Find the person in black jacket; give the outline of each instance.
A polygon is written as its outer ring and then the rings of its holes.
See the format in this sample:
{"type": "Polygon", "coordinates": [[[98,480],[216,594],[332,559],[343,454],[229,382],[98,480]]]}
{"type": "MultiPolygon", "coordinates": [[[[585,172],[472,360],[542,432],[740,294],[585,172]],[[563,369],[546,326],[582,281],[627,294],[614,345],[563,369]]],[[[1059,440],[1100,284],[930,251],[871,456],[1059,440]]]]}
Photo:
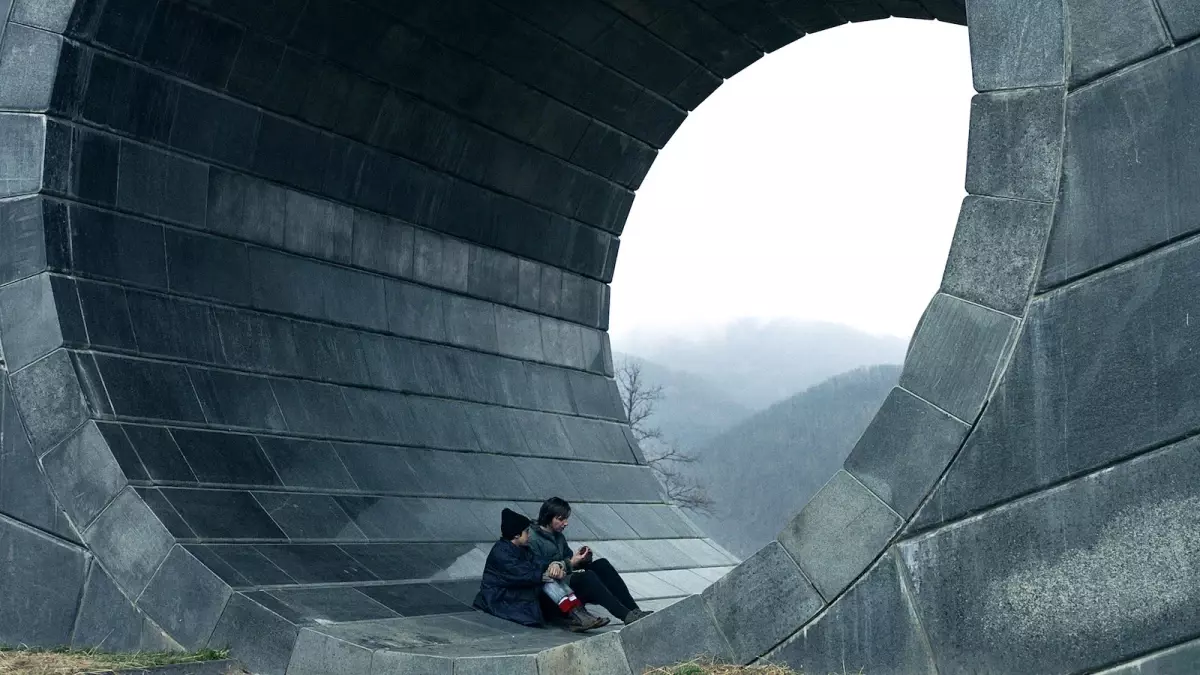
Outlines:
{"type": "Polygon", "coordinates": [[[558,563],[566,572],[565,581],[585,604],[599,604],[615,617],[627,624],[651,614],[652,610],[642,610],[633,598],[626,584],[614,567],[605,559],[596,559],[588,546],[582,546],[577,552],[571,549],[562,531],[568,526],[571,510],[570,504],[558,497],[551,497],[541,505],[537,525],[530,528],[529,546],[541,565],[558,563]]]}
{"type": "Polygon", "coordinates": [[[505,507],[502,512],[501,523],[502,536],[493,546],[487,557],[479,591],[474,601],[474,607],[498,617],[528,626],[541,627],[546,624],[539,599],[539,593],[546,592],[568,618],[568,627],[574,631],[579,632],[604,626],[608,622],[588,613],[573,592],[562,580],[566,571],[557,563],[542,565],[528,548],[530,519],[505,507]]]}

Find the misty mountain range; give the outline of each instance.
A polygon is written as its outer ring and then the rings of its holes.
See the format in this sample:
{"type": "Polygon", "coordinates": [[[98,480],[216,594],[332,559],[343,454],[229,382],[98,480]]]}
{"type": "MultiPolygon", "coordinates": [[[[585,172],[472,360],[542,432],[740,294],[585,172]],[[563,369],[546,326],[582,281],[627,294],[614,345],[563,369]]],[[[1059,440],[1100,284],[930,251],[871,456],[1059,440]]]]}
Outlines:
{"type": "Polygon", "coordinates": [[[670,370],[700,376],[728,400],[755,411],[763,409],[823,380],[865,365],[903,363],[908,341],[891,335],[871,335],[843,325],[782,319],[767,321],[746,319],[735,322],[711,333],[691,338],[636,333],[621,340],[613,349],[632,354],[670,370]]]}
{"type": "Polygon", "coordinates": [[[647,386],[661,386],[663,394],[648,425],[662,429],[665,438],[698,458],[697,463],[676,467],[704,484],[717,505],[714,515],[688,514],[714,538],[738,556],[748,556],[775,536],[788,519],[833,475],[898,379],[907,344],[900,338],[873,336],[840,325],[783,321],[762,322],[742,321],[711,335],[688,339],[643,336],[613,345],[635,353],[613,352],[618,367],[625,360],[638,363],[647,386]]]}

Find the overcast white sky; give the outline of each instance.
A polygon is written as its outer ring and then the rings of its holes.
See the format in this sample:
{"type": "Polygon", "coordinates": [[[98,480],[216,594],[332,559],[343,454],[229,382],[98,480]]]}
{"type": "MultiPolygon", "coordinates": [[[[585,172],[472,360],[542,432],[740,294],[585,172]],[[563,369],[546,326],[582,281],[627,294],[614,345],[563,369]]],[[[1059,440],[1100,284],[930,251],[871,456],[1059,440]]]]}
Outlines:
{"type": "Polygon", "coordinates": [[[870,332],[908,337],[939,283],[963,195],[971,86],[967,31],[963,26],[895,19],[840,27],[810,36],[767,56],[723,85],[688,119],[660,155],[636,198],[624,233],[613,285],[611,330],[615,344],[648,333],[684,335],[739,319],[788,317],[844,323],[870,332]]]}

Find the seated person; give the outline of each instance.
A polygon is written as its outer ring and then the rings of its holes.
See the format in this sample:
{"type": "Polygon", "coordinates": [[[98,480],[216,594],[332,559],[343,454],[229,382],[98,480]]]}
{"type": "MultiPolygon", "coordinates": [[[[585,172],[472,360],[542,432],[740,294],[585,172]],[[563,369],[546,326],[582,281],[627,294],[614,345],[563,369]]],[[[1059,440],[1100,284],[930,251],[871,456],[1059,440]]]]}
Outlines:
{"type": "Polygon", "coordinates": [[[537,525],[530,528],[531,534],[529,545],[539,563],[544,566],[557,562],[566,570],[566,581],[583,603],[599,604],[627,625],[651,613],[638,607],[621,577],[606,559],[593,559],[592,553],[586,545],[577,552],[572,552],[563,533],[568,524],[571,511],[569,503],[559,497],[552,497],[543,503],[539,513],[537,525]]]}
{"type": "Polygon", "coordinates": [[[528,626],[542,627],[545,623],[538,597],[539,592],[548,591],[558,606],[568,617],[570,630],[579,632],[603,626],[608,622],[587,612],[575,594],[562,581],[566,571],[562,567],[538,561],[528,547],[530,532],[530,521],[525,516],[505,508],[502,513],[501,528],[502,538],[494,544],[486,560],[480,590],[473,603],[476,608],[498,617],[528,626]]]}

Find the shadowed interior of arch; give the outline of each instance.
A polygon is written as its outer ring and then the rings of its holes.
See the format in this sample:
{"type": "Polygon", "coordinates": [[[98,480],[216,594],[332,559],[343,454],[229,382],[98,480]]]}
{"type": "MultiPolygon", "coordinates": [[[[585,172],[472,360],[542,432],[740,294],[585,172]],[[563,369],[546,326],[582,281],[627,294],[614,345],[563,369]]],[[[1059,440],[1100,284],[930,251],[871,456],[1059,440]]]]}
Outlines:
{"type": "MultiPolygon", "coordinates": [[[[1187,57],[1188,13],[1170,0],[1136,2],[1130,20],[1142,42],[1084,32],[1084,16],[1065,34],[1062,7],[979,4],[971,23],[977,89],[975,104],[965,203],[944,280],[917,332],[900,382],[848,461],[773,543],[739,566],[663,499],[619,408],[606,329],[611,280],[624,219],[657,150],[716,86],[768,52],[821,28],[894,15],[966,23],[959,0],[790,1],[464,0],[396,4],[382,0],[14,1],[0,41],[0,157],[0,337],[4,358],[0,536],[20,558],[0,579],[25,593],[0,605],[0,641],[130,648],[224,645],[261,673],[629,672],[701,651],[744,663],[768,653],[813,664],[840,652],[913,672],[963,662],[953,620],[981,572],[957,522],[974,512],[982,541],[1014,538],[997,523],[1034,521],[1058,499],[1090,500],[1091,471],[1188,431],[1183,414],[1107,455],[1036,473],[978,484],[994,454],[972,451],[1022,427],[1031,371],[1040,375],[1047,340],[1097,312],[1057,313],[1062,303],[1090,301],[1086,282],[1030,304],[1063,166],[1108,151],[1100,145],[1063,152],[1063,117],[1098,136],[1111,121],[1087,102],[1127,83],[1121,73],[1080,91],[1066,115],[1066,92],[1159,52],[1169,52],[1135,75],[1165,92],[1187,57]],[[468,608],[501,507],[526,510],[550,493],[575,503],[574,537],[610,557],[646,601],[683,599],[619,632],[567,644],[566,633],[521,631],[468,608]],[[888,635],[869,644],[834,644],[870,613],[888,635]],[[770,614],[753,615],[763,586],[783,590],[770,614]],[[1049,332],[1018,330],[1027,313],[1049,332]],[[996,387],[1009,395],[979,417],[996,387]],[[1012,24],[1038,28],[1014,41],[1012,24]]],[[[1038,645],[1014,659],[1046,658],[1059,671],[1112,664],[1186,638],[1186,601],[1153,615],[1178,618],[1172,630],[1125,629],[1128,642],[1080,640],[1088,654],[1038,645]]],[[[1075,220],[1055,229],[1049,250],[1073,253],[1040,278],[1047,287],[1159,243],[1124,240],[1103,251],[1075,220]]],[[[1102,213],[1094,196],[1065,180],[1067,213],[1102,213]]],[[[1187,463],[1179,463],[1160,497],[1186,493],[1187,463]]],[[[992,646],[976,643],[971,650],[984,665],[1001,662],[992,646]]],[[[1095,348],[1133,350],[1130,335],[1095,348]]],[[[1042,441],[1020,447],[1060,458],[1042,441]]],[[[1170,251],[1148,259],[1171,270],[1170,251]]]]}

